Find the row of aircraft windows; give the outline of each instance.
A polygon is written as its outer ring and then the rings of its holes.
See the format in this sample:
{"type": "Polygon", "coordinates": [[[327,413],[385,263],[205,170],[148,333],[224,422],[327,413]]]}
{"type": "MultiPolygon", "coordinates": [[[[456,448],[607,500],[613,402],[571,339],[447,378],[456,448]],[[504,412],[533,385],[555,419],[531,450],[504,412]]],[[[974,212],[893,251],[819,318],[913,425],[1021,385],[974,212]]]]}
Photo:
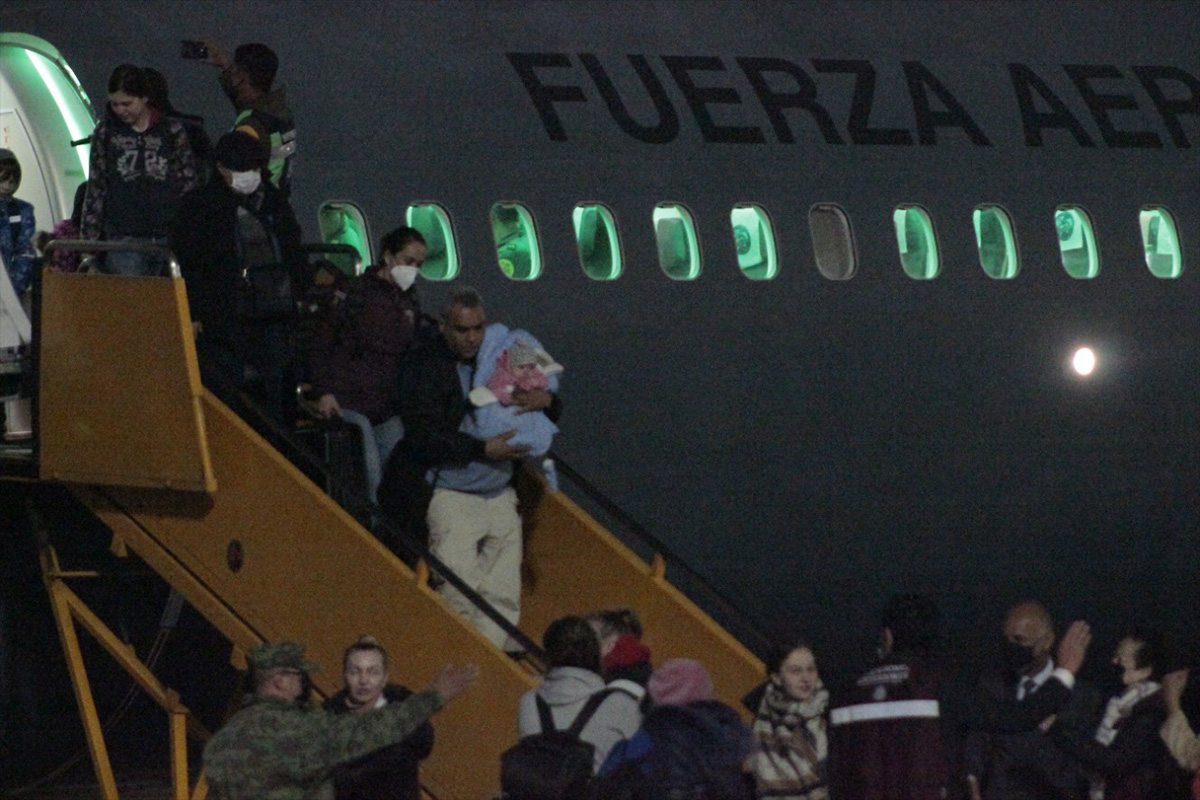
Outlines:
{"type": "MultiPolygon", "coordinates": [[[[511,280],[534,280],[542,275],[544,267],[533,213],[522,203],[496,203],[489,210],[498,266],[511,280]]],[[[619,230],[612,209],[601,203],[580,203],[573,208],[572,219],[582,272],[595,281],[610,281],[619,278],[624,268],[619,230]]],[[[692,213],[681,203],[659,203],[651,215],[661,269],[672,280],[689,281],[699,277],[702,265],[700,242],[692,213]]],[[[810,209],[808,218],[817,268],[827,280],[849,280],[857,272],[858,256],[848,213],[836,204],[816,204],[810,209]]],[[[730,210],[730,230],[740,272],[751,280],[770,280],[778,274],[779,264],[771,218],[761,206],[741,203],[730,210]]],[[[934,222],[925,208],[907,203],[894,208],[893,219],[900,263],[907,276],[921,281],[938,277],[942,266],[934,222]]],[[[990,278],[1015,279],[1021,267],[1015,229],[1010,215],[1000,205],[986,204],[973,209],[972,219],[981,268],[990,278]]],[[[438,203],[417,203],[406,208],[406,224],[419,230],[428,242],[428,257],[421,274],[430,280],[451,280],[459,275],[459,251],[449,213],[438,203]]],[[[1091,279],[1099,273],[1099,248],[1090,215],[1081,206],[1065,205],[1055,210],[1054,219],[1063,268],[1074,279],[1091,279]]],[[[1182,273],[1182,255],[1174,216],[1160,206],[1145,206],[1138,215],[1147,268],[1156,278],[1175,279],[1182,273]]],[[[333,202],[323,205],[319,217],[325,242],[355,245],[367,263],[370,254],[365,219],[354,204],[333,202]]]]}

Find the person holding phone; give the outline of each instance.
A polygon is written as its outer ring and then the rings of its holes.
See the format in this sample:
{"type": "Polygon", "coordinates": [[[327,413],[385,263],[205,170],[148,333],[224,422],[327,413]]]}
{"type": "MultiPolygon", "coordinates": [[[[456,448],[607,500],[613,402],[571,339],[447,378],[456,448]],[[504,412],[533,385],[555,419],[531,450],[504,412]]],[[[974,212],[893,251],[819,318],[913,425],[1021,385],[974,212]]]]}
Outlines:
{"type": "Polygon", "coordinates": [[[184,42],[185,57],[201,59],[221,70],[219,80],[223,91],[232,102],[237,113],[233,129],[254,136],[268,155],[268,178],[275,187],[290,195],[293,158],[296,152],[296,130],[292,113],[287,104],[284,87],[272,88],[280,61],[274,51],[263,43],[246,43],[236,47],[232,61],[218,43],[210,39],[197,42],[184,42]]]}

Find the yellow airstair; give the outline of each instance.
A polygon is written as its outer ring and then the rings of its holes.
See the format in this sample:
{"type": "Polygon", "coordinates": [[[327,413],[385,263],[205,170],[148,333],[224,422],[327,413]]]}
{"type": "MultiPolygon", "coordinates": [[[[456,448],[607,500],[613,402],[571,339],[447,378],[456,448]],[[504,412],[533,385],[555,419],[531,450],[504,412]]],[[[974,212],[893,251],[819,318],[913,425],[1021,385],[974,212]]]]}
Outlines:
{"type": "MultiPolygon", "coordinates": [[[[341,650],[361,634],[369,633],[397,655],[393,678],[413,687],[425,686],[445,662],[476,662],[483,668],[479,683],[435,718],[437,747],[422,769],[422,782],[433,797],[470,800],[492,797],[498,789],[499,754],[515,742],[515,711],[520,695],[537,684],[537,675],[505,655],[454,614],[429,585],[423,562],[410,569],[201,384],[183,280],[45,273],[42,289],[38,397],[39,479],[64,483],[111,529],[115,553],[134,552],[229,639],[233,664],[244,667],[245,652],[259,640],[301,640],[325,670],[314,676],[317,690],[327,695],[339,689],[341,650]]],[[[732,705],[763,676],[761,662],[667,581],[661,557],[647,564],[564,495],[544,490],[529,515],[521,629],[536,640],[554,617],[604,608],[631,607],[639,612],[656,662],[675,656],[700,657],[712,672],[719,697],[732,705]]],[[[172,717],[177,799],[204,797],[203,780],[189,788],[182,748],[185,701],[157,683],[117,642],[105,642],[105,628],[64,584],[68,578],[50,549],[43,564],[85,722],[96,771],[105,799],[118,797],[73,629],[77,622],[100,640],[172,717]]]]}

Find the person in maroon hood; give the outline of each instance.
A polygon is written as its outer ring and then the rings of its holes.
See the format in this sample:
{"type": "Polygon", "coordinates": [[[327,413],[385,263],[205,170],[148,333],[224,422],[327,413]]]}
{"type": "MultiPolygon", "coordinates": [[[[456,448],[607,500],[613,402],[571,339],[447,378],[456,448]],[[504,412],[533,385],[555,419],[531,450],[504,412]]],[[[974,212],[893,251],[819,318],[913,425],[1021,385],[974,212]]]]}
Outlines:
{"type": "Polygon", "coordinates": [[[414,283],[427,254],[426,242],[417,230],[402,226],[385,235],[380,245],[384,263],[370,268],[335,294],[334,302],[318,329],[310,364],[317,411],[324,419],[339,418],[362,429],[366,472],[370,497],[375,502],[383,468],[403,433],[398,406],[399,371],[401,360],[413,342],[422,317],[414,283]]]}

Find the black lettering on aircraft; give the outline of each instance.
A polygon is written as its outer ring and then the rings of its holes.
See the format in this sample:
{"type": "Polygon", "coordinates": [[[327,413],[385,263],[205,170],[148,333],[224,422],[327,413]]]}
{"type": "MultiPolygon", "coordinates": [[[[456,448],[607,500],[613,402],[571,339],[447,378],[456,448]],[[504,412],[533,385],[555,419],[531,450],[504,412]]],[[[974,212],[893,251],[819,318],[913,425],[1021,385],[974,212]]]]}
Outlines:
{"type": "MultiPolygon", "coordinates": [[[[818,101],[819,85],[798,63],[777,57],[738,57],[736,61],[763,108],[779,143],[795,143],[796,137],[785,112],[798,108],[809,114],[827,144],[846,143],[825,104],[818,101]]],[[[577,55],[620,130],[643,143],[664,144],[677,140],[681,130],[680,115],[646,55],[632,54],[626,56],[654,109],[656,120],[638,121],[631,112],[630,97],[622,97],[609,72],[594,53],[577,55]]],[[[714,120],[713,105],[744,107],[738,90],[731,85],[697,85],[696,73],[728,73],[724,63],[716,56],[662,56],[662,60],[686,100],[705,142],[765,144],[764,130],[760,126],[719,124],[714,120]]],[[[1163,137],[1157,131],[1118,129],[1113,113],[1146,111],[1130,91],[1101,92],[1096,82],[1129,80],[1116,65],[1067,65],[1062,66],[1093,119],[1107,148],[1163,148],[1163,137]]],[[[916,141],[923,145],[939,144],[939,128],[959,128],[975,146],[989,146],[993,143],[947,86],[920,61],[903,61],[902,66],[913,108],[916,141]]],[[[1069,133],[1079,147],[1097,147],[1096,141],[1064,101],[1037,72],[1024,63],[1007,64],[1021,119],[1025,145],[1043,147],[1049,131],[1069,133]]],[[[568,53],[505,53],[525,88],[551,141],[569,140],[557,104],[589,102],[581,85],[546,83],[538,70],[569,69],[574,65],[568,53]]],[[[913,145],[915,133],[905,128],[870,127],[870,118],[875,98],[876,68],[867,60],[812,59],[811,64],[816,73],[854,75],[846,137],[856,145],[913,145]]],[[[1129,68],[1145,90],[1177,148],[1191,147],[1182,116],[1200,117],[1200,79],[1177,67],[1144,65],[1129,68]]]]}
{"type": "Polygon", "coordinates": [[[909,131],[901,128],[869,128],[869,118],[874,98],[875,80],[875,69],[868,60],[842,60],[814,59],[811,64],[820,73],[831,73],[852,74],[856,76],[848,127],[851,140],[854,144],[873,145],[911,145],[913,141],[909,131]]]}
{"type": "Polygon", "coordinates": [[[566,141],[568,137],[554,106],[554,102],[587,102],[582,90],[579,86],[558,86],[542,84],[535,72],[535,68],[564,68],[572,66],[569,57],[561,53],[506,53],[507,57],[524,84],[541,118],[544,127],[552,141],[566,141]]]}
{"type": "Polygon", "coordinates": [[[658,125],[644,126],[634,120],[599,60],[594,54],[580,54],[580,59],[604,100],[613,119],[625,133],[641,141],[654,144],[668,143],[676,139],[680,130],[679,118],[675,109],[658,78],[643,55],[628,55],[628,59],[655,107],[658,117],[658,125]]]}
{"type": "Polygon", "coordinates": [[[1200,115],[1200,80],[1181,69],[1165,66],[1133,66],[1132,70],[1153,101],[1177,148],[1190,148],[1190,142],[1178,118],[1182,114],[1200,115]],[[1190,97],[1183,99],[1169,99],[1160,85],[1160,81],[1172,81],[1184,85],[1190,93],[1190,97]]]}
{"type": "Polygon", "coordinates": [[[1010,63],[1008,67],[1020,110],[1026,145],[1039,147],[1043,145],[1043,131],[1048,128],[1057,128],[1069,131],[1081,147],[1095,147],[1095,143],[1063,102],[1037,74],[1024,64],[1010,63]],[[1051,110],[1046,112],[1037,110],[1034,91],[1051,110]]]}
{"type": "Polygon", "coordinates": [[[795,143],[795,137],[783,112],[786,109],[801,108],[809,113],[820,130],[825,142],[831,144],[844,144],[828,111],[816,101],[817,86],[811,77],[797,64],[783,59],[743,57],[736,60],[758,97],[781,143],[795,143]],[[771,90],[764,73],[781,73],[795,80],[796,91],[784,92],[771,90]]]}
{"type": "Polygon", "coordinates": [[[758,127],[716,125],[708,108],[709,104],[741,105],[741,99],[736,90],[731,87],[697,86],[691,76],[691,72],[725,72],[725,66],[719,58],[711,56],[664,56],[663,60],[685,97],[705,141],[716,143],[765,143],[765,137],[758,127]]]}
{"type": "Polygon", "coordinates": [[[960,127],[967,135],[975,146],[991,146],[991,142],[979,126],[975,123],[966,110],[940,81],[919,61],[905,61],[903,67],[912,101],[918,132],[918,140],[921,145],[937,145],[936,127],[960,127]],[[937,111],[931,109],[926,89],[934,93],[945,110],[937,111]]]}
{"type": "Polygon", "coordinates": [[[1123,131],[1116,128],[1108,114],[1112,111],[1138,109],[1136,100],[1131,94],[1100,94],[1091,85],[1092,80],[1124,80],[1124,75],[1113,65],[1064,65],[1064,69],[1076,87],[1088,108],[1107,146],[1115,148],[1161,148],[1163,144],[1157,133],[1150,131],[1123,131]]]}

